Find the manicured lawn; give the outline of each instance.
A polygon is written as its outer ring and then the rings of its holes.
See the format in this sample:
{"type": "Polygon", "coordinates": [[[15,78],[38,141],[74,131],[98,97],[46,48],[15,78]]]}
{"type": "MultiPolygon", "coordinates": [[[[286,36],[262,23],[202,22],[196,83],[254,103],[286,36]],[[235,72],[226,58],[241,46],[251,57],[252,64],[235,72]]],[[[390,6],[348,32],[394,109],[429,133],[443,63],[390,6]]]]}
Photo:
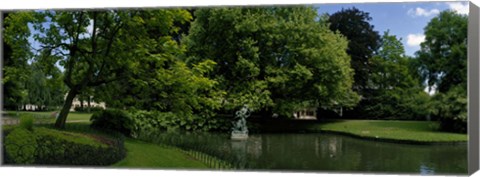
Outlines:
{"type": "Polygon", "coordinates": [[[281,120],[277,121],[271,120],[269,121],[262,121],[258,122],[258,127],[260,131],[269,132],[315,132],[326,131],[342,133],[368,138],[412,141],[425,142],[464,142],[468,140],[468,135],[466,134],[443,132],[438,130],[439,125],[438,122],[420,121],[387,120],[333,120],[321,121],[287,120],[281,120]]]}
{"type": "Polygon", "coordinates": [[[125,146],[127,150],[127,157],[119,162],[113,165],[115,167],[142,168],[177,168],[200,169],[204,169],[208,168],[205,164],[201,162],[196,160],[189,156],[175,149],[167,148],[161,146],[140,141],[131,139],[127,139],[125,142],[125,146]]]}
{"type": "Polygon", "coordinates": [[[468,137],[467,134],[444,132],[438,131],[438,122],[418,121],[410,121],[378,120],[349,120],[347,121],[340,121],[322,124],[317,126],[320,130],[344,132],[364,137],[370,137],[400,140],[409,140],[427,142],[442,142],[463,141],[467,141],[468,137]]]}
{"type": "Polygon", "coordinates": [[[460,142],[469,140],[467,134],[444,132],[438,130],[439,122],[417,121],[384,120],[343,120],[341,121],[336,121],[319,124],[317,124],[311,128],[318,130],[338,132],[347,133],[362,137],[379,138],[383,139],[404,140],[427,142],[460,142]]]}
{"type": "MultiPolygon", "coordinates": [[[[67,121],[80,122],[89,122],[91,117],[92,113],[83,113],[71,112],[68,114],[67,121]]],[[[38,112],[22,111],[18,111],[19,115],[24,114],[28,114],[35,115],[39,117],[52,118],[51,116],[53,112],[54,111],[48,112],[38,112]]],[[[8,116],[14,118],[16,118],[16,111],[6,111],[8,116]]]]}

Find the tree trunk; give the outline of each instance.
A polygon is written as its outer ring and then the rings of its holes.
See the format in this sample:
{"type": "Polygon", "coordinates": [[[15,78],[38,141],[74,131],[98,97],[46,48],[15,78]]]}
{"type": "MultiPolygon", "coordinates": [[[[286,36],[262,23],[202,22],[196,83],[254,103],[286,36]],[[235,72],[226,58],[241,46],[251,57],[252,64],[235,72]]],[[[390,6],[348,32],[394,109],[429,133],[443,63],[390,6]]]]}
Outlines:
{"type": "Polygon", "coordinates": [[[90,113],[91,103],[91,98],[92,97],[88,96],[87,103],[88,105],[87,112],[90,113]]]}
{"type": "Polygon", "coordinates": [[[56,121],[55,126],[57,128],[61,128],[61,129],[65,128],[65,126],[66,120],[70,110],[73,100],[77,94],[78,93],[77,90],[73,89],[71,89],[68,93],[67,97],[59,115],[56,121]]]}

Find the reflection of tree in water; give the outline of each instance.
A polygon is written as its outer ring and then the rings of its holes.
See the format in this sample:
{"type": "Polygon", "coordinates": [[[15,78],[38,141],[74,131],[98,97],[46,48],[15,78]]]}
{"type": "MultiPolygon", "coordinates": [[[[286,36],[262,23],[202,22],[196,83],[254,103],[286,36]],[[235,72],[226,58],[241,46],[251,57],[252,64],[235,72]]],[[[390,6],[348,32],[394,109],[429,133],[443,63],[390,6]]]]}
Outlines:
{"type": "MultiPolygon", "coordinates": [[[[396,172],[419,173],[431,174],[431,170],[436,174],[448,172],[451,173],[466,173],[467,161],[467,150],[466,146],[456,145],[452,146],[446,145],[411,145],[370,141],[335,135],[311,134],[255,134],[251,136],[245,141],[233,141],[228,138],[229,134],[204,134],[196,133],[187,135],[177,135],[170,137],[176,141],[185,142],[195,145],[194,147],[203,146],[208,147],[208,152],[230,162],[242,168],[251,169],[290,170],[344,171],[353,172],[396,172]]],[[[159,139],[160,135],[155,137],[159,139]]]]}

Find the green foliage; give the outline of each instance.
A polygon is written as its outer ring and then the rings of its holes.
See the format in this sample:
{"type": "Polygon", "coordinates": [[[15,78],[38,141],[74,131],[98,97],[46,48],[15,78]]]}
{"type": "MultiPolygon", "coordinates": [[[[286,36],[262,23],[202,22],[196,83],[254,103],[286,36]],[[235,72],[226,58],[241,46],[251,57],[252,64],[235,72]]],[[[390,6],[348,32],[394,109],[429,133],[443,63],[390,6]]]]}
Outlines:
{"type": "Polygon", "coordinates": [[[199,9],[195,11],[195,19],[190,29],[189,35],[182,40],[187,50],[185,61],[189,64],[193,64],[210,59],[217,63],[209,76],[219,82],[218,88],[227,93],[222,101],[223,110],[233,111],[244,105],[248,105],[253,111],[272,110],[286,116],[290,116],[292,110],[283,109],[292,106],[296,108],[305,105],[313,107],[321,105],[330,106],[335,102],[344,105],[355,105],[359,96],[350,90],[353,82],[353,73],[350,67],[350,59],[346,52],[348,43],[346,39],[330,31],[324,21],[319,22],[316,11],[312,7],[297,6],[295,7],[227,8],[211,8],[199,9]]]}
{"type": "Polygon", "coordinates": [[[42,144],[37,151],[39,152],[37,155],[37,164],[58,165],[78,165],[101,166],[110,165],[117,162],[122,159],[127,155],[123,146],[123,140],[119,139],[105,139],[106,142],[96,143],[95,145],[78,143],[68,140],[58,138],[58,136],[45,135],[38,138],[42,143],[42,144]],[[112,144],[107,145],[101,143],[105,143],[108,142],[112,144]]]}
{"type": "Polygon", "coordinates": [[[416,53],[419,63],[421,76],[427,81],[427,86],[436,87],[438,91],[444,93],[448,92],[451,88],[461,84],[466,88],[467,78],[467,32],[468,20],[466,15],[457,14],[453,11],[445,11],[440,13],[437,17],[433,18],[424,29],[425,33],[425,41],[421,45],[421,49],[416,53]]]}
{"type": "Polygon", "coordinates": [[[66,92],[66,88],[61,79],[62,75],[61,70],[55,67],[50,69],[49,73],[46,73],[46,68],[42,66],[38,62],[34,62],[27,67],[30,71],[29,79],[25,83],[25,87],[29,89],[27,89],[27,95],[24,103],[38,106],[37,110],[45,111],[52,107],[62,106],[63,102],[64,96],[66,92]]]}
{"type": "Polygon", "coordinates": [[[171,112],[147,111],[138,110],[134,110],[129,112],[133,123],[131,132],[133,137],[136,137],[141,134],[148,133],[163,131],[179,131],[177,130],[186,131],[226,131],[230,130],[231,120],[226,118],[218,117],[207,118],[196,115],[188,117],[183,117],[178,115],[171,112]]]}
{"type": "Polygon", "coordinates": [[[21,164],[33,164],[35,161],[36,150],[38,145],[37,142],[37,135],[31,131],[24,128],[16,128],[8,134],[5,138],[4,146],[6,153],[5,155],[9,157],[7,158],[14,163],[21,164]]]}
{"type": "MultiPolygon", "coordinates": [[[[27,25],[29,22],[37,33],[33,34],[34,41],[40,44],[38,55],[32,58],[48,71],[56,67],[57,63],[65,69],[63,81],[66,85],[71,96],[67,99],[56,123],[56,127],[64,127],[69,108],[74,97],[78,94],[90,88],[111,83],[128,78],[130,73],[137,73],[146,60],[154,61],[158,58],[153,56],[159,56],[167,58],[171,58],[182,53],[172,35],[178,35],[180,27],[175,24],[183,25],[192,18],[188,11],[177,9],[168,9],[164,10],[120,10],[98,11],[57,11],[49,10],[24,13],[13,13],[10,22],[15,26],[29,34],[30,30],[27,25]]],[[[27,53],[29,50],[19,48],[18,53],[27,53]]],[[[6,37],[10,40],[14,35],[6,37]]]]}
{"type": "Polygon", "coordinates": [[[442,130],[447,131],[453,132],[466,133],[467,131],[468,114],[467,109],[467,96],[465,88],[461,86],[457,86],[452,88],[446,93],[440,93],[435,96],[435,111],[434,115],[439,118],[440,122],[440,126],[442,130]]]}
{"type": "Polygon", "coordinates": [[[89,135],[55,130],[41,127],[33,129],[33,131],[28,131],[22,128],[15,128],[9,132],[5,139],[4,147],[6,148],[4,162],[7,164],[16,164],[55,165],[110,165],[124,158],[126,153],[123,144],[123,139],[100,135],[89,135]]]}
{"type": "Polygon", "coordinates": [[[428,87],[432,87],[436,89],[437,93],[435,97],[435,116],[440,120],[442,129],[446,131],[460,132],[465,133],[467,130],[467,31],[468,19],[466,15],[457,14],[453,11],[444,11],[430,21],[425,28],[426,41],[421,44],[421,50],[416,53],[418,59],[418,63],[420,75],[425,80],[428,87]]]}
{"type": "Polygon", "coordinates": [[[30,114],[23,114],[20,116],[20,120],[19,127],[20,127],[27,130],[31,131],[33,130],[34,120],[35,122],[34,117],[34,116],[30,114]]]}
{"type": "Polygon", "coordinates": [[[353,87],[360,95],[364,96],[364,94],[368,92],[369,86],[369,77],[372,68],[369,61],[374,55],[377,50],[380,46],[380,42],[381,38],[377,31],[374,30],[374,26],[368,22],[372,20],[368,12],[364,12],[354,7],[349,9],[344,9],[329,16],[328,20],[329,24],[329,28],[333,31],[340,33],[349,40],[347,53],[351,56],[351,66],[354,71],[354,82],[353,87]]]}
{"type": "Polygon", "coordinates": [[[381,44],[377,54],[370,59],[371,67],[371,73],[369,79],[369,92],[364,95],[368,98],[361,103],[362,115],[367,118],[384,119],[388,118],[393,119],[424,119],[432,113],[431,97],[424,92],[420,81],[413,75],[414,71],[411,71],[410,65],[414,61],[404,55],[404,47],[400,41],[396,36],[392,35],[391,36],[387,30],[381,38],[381,44]]]}
{"type": "Polygon", "coordinates": [[[18,15],[11,15],[11,13],[3,13],[4,27],[4,40],[2,41],[3,45],[3,64],[2,71],[3,73],[2,84],[4,91],[3,99],[4,109],[11,110],[17,110],[20,105],[24,103],[27,95],[27,91],[25,87],[25,83],[28,78],[30,70],[27,69],[27,61],[30,57],[31,53],[30,49],[27,51],[23,50],[29,48],[28,39],[27,39],[30,34],[28,30],[24,26],[31,17],[28,13],[22,13],[18,15]]]}
{"type": "Polygon", "coordinates": [[[117,109],[108,109],[97,112],[95,112],[91,117],[91,127],[98,129],[105,130],[111,130],[119,132],[127,136],[131,134],[133,123],[132,119],[131,119],[129,114],[125,111],[117,109]]]}

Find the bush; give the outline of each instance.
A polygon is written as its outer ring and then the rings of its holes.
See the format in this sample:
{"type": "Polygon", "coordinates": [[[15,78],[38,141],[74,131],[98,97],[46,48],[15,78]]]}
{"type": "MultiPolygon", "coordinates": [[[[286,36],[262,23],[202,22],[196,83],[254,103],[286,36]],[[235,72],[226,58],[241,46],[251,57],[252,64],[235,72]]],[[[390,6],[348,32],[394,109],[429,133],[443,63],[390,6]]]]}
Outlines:
{"type": "Polygon", "coordinates": [[[3,154],[5,158],[4,161],[7,164],[24,164],[47,165],[99,165],[101,166],[114,164],[124,158],[126,154],[124,146],[124,137],[113,138],[99,135],[89,135],[98,137],[95,139],[89,138],[85,135],[76,133],[65,132],[44,128],[36,128],[33,133],[22,128],[15,128],[13,131],[9,132],[5,139],[4,150],[3,154]],[[91,141],[78,140],[83,138],[91,141]],[[101,138],[101,142],[98,141],[101,138]]]}
{"type": "Polygon", "coordinates": [[[116,109],[107,109],[97,112],[95,112],[91,117],[91,127],[99,129],[110,130],[116,131],[121,133],[127,136],[130,136],[132,128],[133,122],[128,113],[122,110],[116,109]]]}
{"type": "Polygon", "coordinates": [[[111,165],[119,161],[125,157],[126,153],[123,139],[114,139],[108,140],[110,144],[108,145],[103,144],[103,146],[99,144],[98,145],[86,144],[78,143],[59,138],[55,136],[50,136],[48,135],[39,137],[38,141],[45,142],[38,146],[36,162],[37,164],[56,165],[89,165],[100,166],[111,165]]]}
{"type": "Polygon", "coordinates": [[[20,127],[30,131],[34,130],[33,129],[34,119],[33,115],[29,114],[22,114],[20,117],[20,121],[19,125],[20,127]]]}
{"type": "Polygon", "coordinates": [[[142,110],[135,110],[130,112],[130,116],[132,120],[133,124],[132,125],[131,136],[136,137],[140,133],[152,132],[159,131],[170,131],[174,130],[191,131],[229,131],[231,127],[231,120],[226,118],[221,117],[205,118],[196,115],[190,116],[180,116],[171,112],[144,111],[142,110]]]}
{"type": "Polygon", "coordinates": [[[9,162],[19,164],[33,164],[35,161],[35,154],[37,146],[37,136],[29,130],[20,127],[13,130],[5,137],[5,141],[4,145],[5,149],[5,162],[7,163],[9,162]]]}
{"type": "Polygon", "coordinates": [[[440,126],[442,130],[446,131],[462,133],[467,133],[467,121],[468,117],[467,112],[467,101],[466,90],[459,87],[455,87],[450,90],[446,93],[441,93],[436,96],[436,107],[437,109],[434,115],[440,120],[440,126]]]}

